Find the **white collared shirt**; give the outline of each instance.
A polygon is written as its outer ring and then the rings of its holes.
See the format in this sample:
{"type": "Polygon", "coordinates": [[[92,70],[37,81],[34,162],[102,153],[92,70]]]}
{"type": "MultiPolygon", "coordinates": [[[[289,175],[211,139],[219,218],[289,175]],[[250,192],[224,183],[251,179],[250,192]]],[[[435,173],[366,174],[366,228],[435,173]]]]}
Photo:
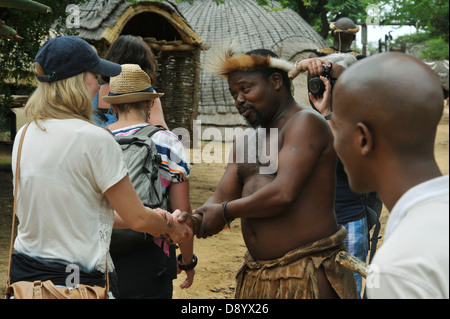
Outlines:
{"type": "Polygon", "coordinates": [[[377,252],[371,264],[366,283],[367,298],[449,298],[449,176],[447,175],[420,184],[407,191],[394,206],[390,215],[386,226],[384,243],[377,252]]]}

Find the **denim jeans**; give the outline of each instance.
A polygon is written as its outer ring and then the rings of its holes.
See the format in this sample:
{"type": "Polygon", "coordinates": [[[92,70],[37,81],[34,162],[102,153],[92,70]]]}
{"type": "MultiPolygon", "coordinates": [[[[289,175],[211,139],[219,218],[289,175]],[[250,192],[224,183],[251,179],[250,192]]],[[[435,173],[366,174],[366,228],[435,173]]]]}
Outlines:
{"type": "MultiPolygon", "coordinates": [[[[346,228],[348,233],[345,242],[349,253],[365,262],[367,257],[369,246],[367,219],[366,217],[362,218],[362,219],[344,224],[346,228]]],[[[355,273],[355,277],[358,297],[361,298],[362,284],[362,278],[359,274],[355,273]]]]}

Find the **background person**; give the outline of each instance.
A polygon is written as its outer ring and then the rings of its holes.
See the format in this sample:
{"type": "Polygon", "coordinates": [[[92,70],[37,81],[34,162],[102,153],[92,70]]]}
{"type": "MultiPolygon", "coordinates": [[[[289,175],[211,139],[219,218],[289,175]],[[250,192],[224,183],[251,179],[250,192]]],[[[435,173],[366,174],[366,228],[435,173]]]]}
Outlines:
{"type": "Polygon", "coordinates": [[[330,26],[331,35],[333,39],[333,45],[328,48],[324,48],[314,51],[309,57],[321,57],[333,54],[340,53],[346,53],[354,55],[358,60],[366,57],[357,52],[352,50],[352,44],[356,37],[355,34],[359,32],[360,28],[350,19],[346,17],[343,17],[334,22],[331,23],[330,26]]]}
{"type": "MultiPolygon", "coordinates": [[[[150,47],[141,38],[131,35],[122,35],[112,44],[107,53],[105,59],[120,64],[138,64],[148,75],[151,79],[153,85],[156,84],[157,61],[150,47]]],[[[106,103],[101,97],[108,96],[109,90],[109,76],[102,76],[104,83],[100,88],[99,92],[94,98],[93,104],[94,110],[98,110],[102,115],[98,114],[94,117],[94,121],[99,125],[103,127],[115,122],[117,118],[112,109],[110,104],[106,103]]],[[[157,97],[151,110],[152,114],[148,124],[154,125],[158,125],[168,129],[168,127],[165,121],[162,107],[161,100],[157,97]]]]}
{"type": "MultiPolygon", "coordinates": [[[[121,72],[120,65],[100,59],[88,43],[77,37],[68,36],[54,38],[45,43],[36,56],[35,72],[40,83],[26,104],[26,113],[32,121],[25,136],[20,164],[21,172],[19,177],[17,207],[18,227],[11,267],[11,283],[18,281],[52,280],[55,285],[65,286],[67,277],[66,268],[69,264],[75,264],[80,268],[80,284],[104,286],[106,264],[111,274],[110,279],[112,295],[116,295],[114,267],[108,252],[112,227],[125,227],[154,234],[167,233],[177,242],[190,238],[191,230],[167,213],[171,228],[160,214],[143,206],[131,183],[118,145],[109,133],[91,123],[92,99],[98,87],[95,74],[114,76],[121,72]]],[[[18,142],[23,132],[23,127],[18,133],[14,144],[12,158],[12,170],[15,175],[18,142]]]]}
{"type": "MultiPolygon", "coordinates": [[[[346,227],[348,233],[345,242],[349,253],[366,262],[369,246],[369,229],[367,221],[367,209],[364,194],[356,193],[351,190],[348,181],[341,159],[337,156],[336,175],[335,211],[338,223],[346,227]]],[[[320,59],[316,58],[303,60],[298,62],[296,68],[302,71],[308,71],[311,77],[319,76],[324,86],[324,91],[321,97],[315,97],[310,91],[309,98],[314,107],[328,122],[331,118],[331,94],[333,89],[332,83],[349,67],[358,61],[352,54],[333,54],[320,59]],[[316,64],[323,63],[331,67],[330,78],[321,75],[323,71],[316,64]]],[[[359,274],[355,273],[355,277],[358,296],[361,297],[362,285],[362,278],[359,274]]]]}

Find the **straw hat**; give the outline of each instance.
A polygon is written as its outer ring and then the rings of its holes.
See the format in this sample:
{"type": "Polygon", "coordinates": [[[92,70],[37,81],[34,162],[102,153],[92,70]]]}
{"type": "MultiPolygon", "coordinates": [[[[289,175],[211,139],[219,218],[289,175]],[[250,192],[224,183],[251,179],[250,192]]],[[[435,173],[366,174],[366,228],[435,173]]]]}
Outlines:
{"type": "Polygon", "coordinates": [[[149,77],[137,64],[124,64],[122,67],[122,72],[117,76],[110,78],[110,91],[109,96],[101,97],[105,102],[111,104],[116,104],[131,103],[155,99],[164,95],[163,93],[156,93],[149,77]]]}

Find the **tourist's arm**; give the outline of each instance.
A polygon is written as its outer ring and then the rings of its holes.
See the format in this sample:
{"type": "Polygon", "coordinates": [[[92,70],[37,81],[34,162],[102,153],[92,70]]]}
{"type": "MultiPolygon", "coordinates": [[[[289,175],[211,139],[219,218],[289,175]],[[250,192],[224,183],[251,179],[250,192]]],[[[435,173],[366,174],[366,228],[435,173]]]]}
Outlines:
{"type": "MultiPolygon", "coordinates": [[[[172,209],[177,209],[190,215],[192,214],[190,202],[190,192],[189,181],[188,181],[174,183],[173,181],[170,185],[169,198],[171,205],[172,209]]],[[[184,265],[187,265],[191,263],[193,259],[194,249],[194,240],[193,238],[179,244],[180,250],[182,257],[181,263],[184,265]]],[[[194,278],[195,274],[195,270],[194,269],[190,270],[185,270],[187,277],[185,281],[181,283],[180,288],[184,289],[188,288],[192,285],[194,278]]]]}
{"type": "Polygon", "coordinates": [[[299,75],[300,73],[308,71],[310,76],[314,76],[322,74],[323,70],[323,66],[322,65],[324,64],[329,67],[331,66],[330,62],[325,59],[316,57],[311,58],[297,61],[294,69],[290,70],[288,74],[289,78],[293,79],[299,75]]]}
{"type": "MultiPolygon", "coordinates": [[[[185,224],[179,223],[177,217],[179,213],[175,214],[172,223],[168,224],[161,214],[143,205],[134,188],[128,175],[105,191],[105,195],[114,209],[120,217],[120,221],[130,228],[136,231],[148,233],[159,236],[161,234],[168,234],[173,241],[177,243],[192,238],[192,230],[185,224]]],[[[116,217],[115,221],[119,221],[116,217]]]]}

